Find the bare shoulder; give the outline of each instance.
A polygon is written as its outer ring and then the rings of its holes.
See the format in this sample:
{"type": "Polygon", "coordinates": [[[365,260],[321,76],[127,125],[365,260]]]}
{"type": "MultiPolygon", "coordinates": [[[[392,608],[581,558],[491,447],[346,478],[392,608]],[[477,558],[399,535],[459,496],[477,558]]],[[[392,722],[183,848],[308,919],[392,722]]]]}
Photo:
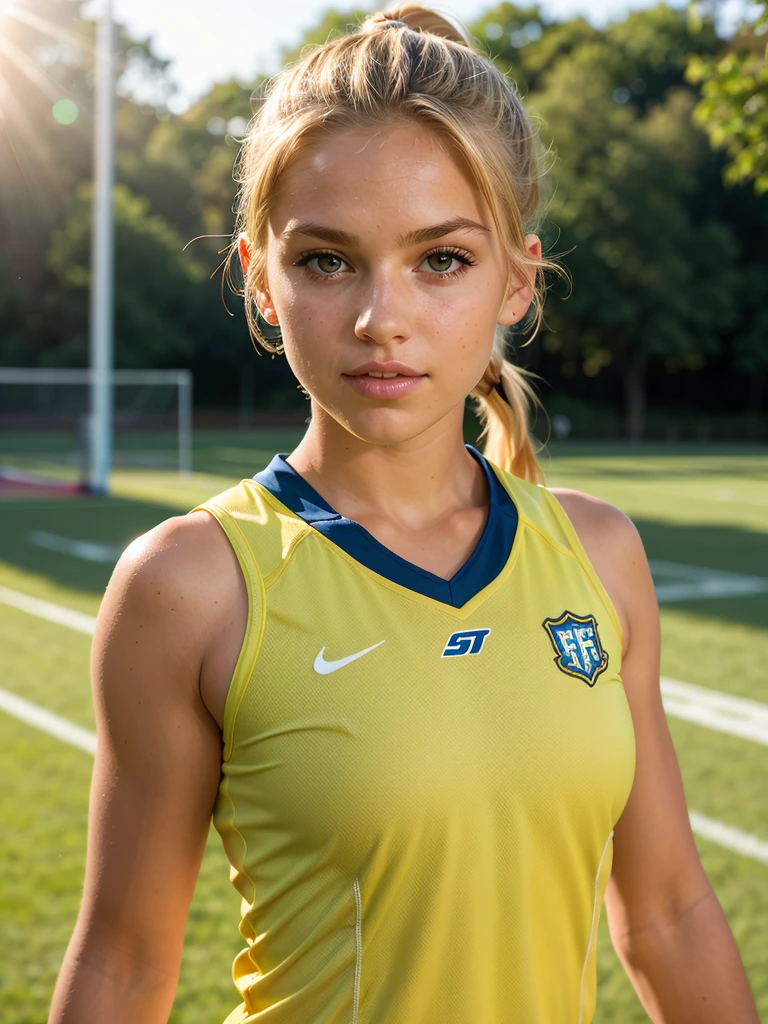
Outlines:
{"type": "Polygon", "coordinates": [[[623,628],[626,648],[630,635],[638,620],[657,613],[653,585],[643,544],[635,524],[622,512],[610,503],[579,491],[563,488],[553,488],[552,492],[562,505],[578,536],[592,565],[614,604],[623,628]]]}
{"type": "Polygon", "coordinates": [[[552,488],[551,493],[555,495],[565,510],[583,544],[594,535],[598,535],[605,544],[630,543],[636,538],[640,540],[636,528],[630,519],[616,507],[605,501],[577,490],[565,488],[552,488]]]}
{"type": "Polygon", "coordinates": [[[192,588],[192,594],[212,582],[209,573],[214,573],[214,580],[222,571],[226,574],[237,565],[229,543],[215,519],[203,510],[193,513],[169,518],[133,541],[123,553],[116,567],[115,577],[126,582],[146,583],[159,580],[167,582],[183,583],[192,588]]]}
{"type": "Polygon", "coordinates": [[[134,540],[123,553],[115,569],[107,594],[117,591],[121,599],[144,604],[163,619],[169,618],[171,611],[184,621],[204,611],[206,619],[217,618],[217,607],[225,614],[227,600],[232,594],[239,572],[236,557],[224,533],[212,516],[202,511],[187,515],[170,518],[134,540]]]}
{"type": "Polygon", "coordinates": [[[157,664],[173,664],[172,677],[185,680],[196,693],[206,662],[218,657],[217,650],[234,617],[241,620],[244,601],[242,575],[235,555],[221,527],[208,513],[201,511],[168,519],[132,542],[123,553],[114,571],[100,609],[94,646],[97,651],[108,647],[121,652],[134,647],[132,654],[157,664]]]}

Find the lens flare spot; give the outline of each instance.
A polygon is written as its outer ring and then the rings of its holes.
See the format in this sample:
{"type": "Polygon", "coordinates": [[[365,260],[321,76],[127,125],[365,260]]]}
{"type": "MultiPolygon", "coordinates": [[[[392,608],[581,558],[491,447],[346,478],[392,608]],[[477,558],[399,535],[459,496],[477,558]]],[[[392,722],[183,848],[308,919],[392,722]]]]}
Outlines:
{"type": "Polygon", "coordinates": [[[76,103],[68,99],[60,99],[53,105],[52,112],[54,119],[59,123],[63,125],[70,125],[77,119],[79,111],[76,103]]]}

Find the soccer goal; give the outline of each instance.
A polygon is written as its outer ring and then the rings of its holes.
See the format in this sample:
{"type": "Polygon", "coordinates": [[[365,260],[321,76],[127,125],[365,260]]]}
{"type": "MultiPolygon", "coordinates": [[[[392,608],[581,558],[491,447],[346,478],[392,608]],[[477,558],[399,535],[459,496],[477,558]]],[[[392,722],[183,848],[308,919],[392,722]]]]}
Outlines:
{"type": "MultiPolygon", "coordinates": [[[[32,481],[36,478],[66,485],[85,487],[90,475],[92,454],[90,405],[93,374],[91,370],[0,367],[0,478],[7,480],[32,481]]],[[[116,370],[112,372],[113,390],[113,465],[118,468],[176,470],[185,475],[192,471],[192,373],[188,370],[116,370]]]]}

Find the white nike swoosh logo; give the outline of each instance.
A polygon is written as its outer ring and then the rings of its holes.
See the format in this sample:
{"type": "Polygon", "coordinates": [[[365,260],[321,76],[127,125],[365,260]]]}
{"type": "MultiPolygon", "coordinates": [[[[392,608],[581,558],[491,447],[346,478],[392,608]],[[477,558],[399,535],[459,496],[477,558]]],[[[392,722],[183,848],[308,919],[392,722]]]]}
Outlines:
{"type": "Polygon", "coordinates": [[[325,647],[319,652],[314,662],[314,671],[321,675],[329,674],[347,665],[375,649],[386,641],[383,640],[378,643],[344,658],[332,661],[327,661],[324,659],[325,647]]]}

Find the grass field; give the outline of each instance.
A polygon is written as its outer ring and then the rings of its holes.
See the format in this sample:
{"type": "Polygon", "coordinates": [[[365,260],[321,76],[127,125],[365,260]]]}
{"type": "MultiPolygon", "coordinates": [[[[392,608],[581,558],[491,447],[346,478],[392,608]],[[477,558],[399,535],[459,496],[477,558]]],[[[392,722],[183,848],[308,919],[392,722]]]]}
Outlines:
{"type": "MultiPolygon", "coordinates": [[[[55,979],[77,913],[83,874],[91,756],[0,711],[0,770],[3,780],[0,813],[0,1019],[18,1024],[44,1022],[55,979]]],[[[577,487],[612,501],[635,519],[653,561],[678,566],[704,568],[743,578],[768,577],[768,453],[763,449],[644,448],[631,451],[614,446],[563,446],[544,462],[549,484],[577,487]]],[[[162,519],[185,510],[262,467],[276,450],[289,451],[297,435],[288,431],[232,432],[197,437],[194,476],[128,471],[115,474],[112,497],[0,503],[0,586],[94,616],[111,570],[107,555],[96,561],[39,546],[31,537],[56,536],[117,549],[162,519]]],[[[768,703],[768,589],[759,590],[752,593],[691,595],[662,604],[663,674],[724,693],[768,703]]],[[[239,898],[229,884],[228,868],[217,835],[212,832],[190,914],[178,993],[171,1020],[175,1024],[218,1024],[239,1001],[230,980],[231,962],[239,947],[239,898]]],[[[677,718],[669,718],[691,809],[768,842],[767,746],[677,718]]],[[[90,730],[94,726],[87,671],[89,636],[0,603],[1,687],[90,730]]],[[[762,1016],[768,1022],[768,865],[709,840],[697,839],[702,860],[735,933],[762,1016]]],[[[600,934],[597,1024],[639,1024],[647,1019],[612,951],[603,918],[600,934]]]]}

